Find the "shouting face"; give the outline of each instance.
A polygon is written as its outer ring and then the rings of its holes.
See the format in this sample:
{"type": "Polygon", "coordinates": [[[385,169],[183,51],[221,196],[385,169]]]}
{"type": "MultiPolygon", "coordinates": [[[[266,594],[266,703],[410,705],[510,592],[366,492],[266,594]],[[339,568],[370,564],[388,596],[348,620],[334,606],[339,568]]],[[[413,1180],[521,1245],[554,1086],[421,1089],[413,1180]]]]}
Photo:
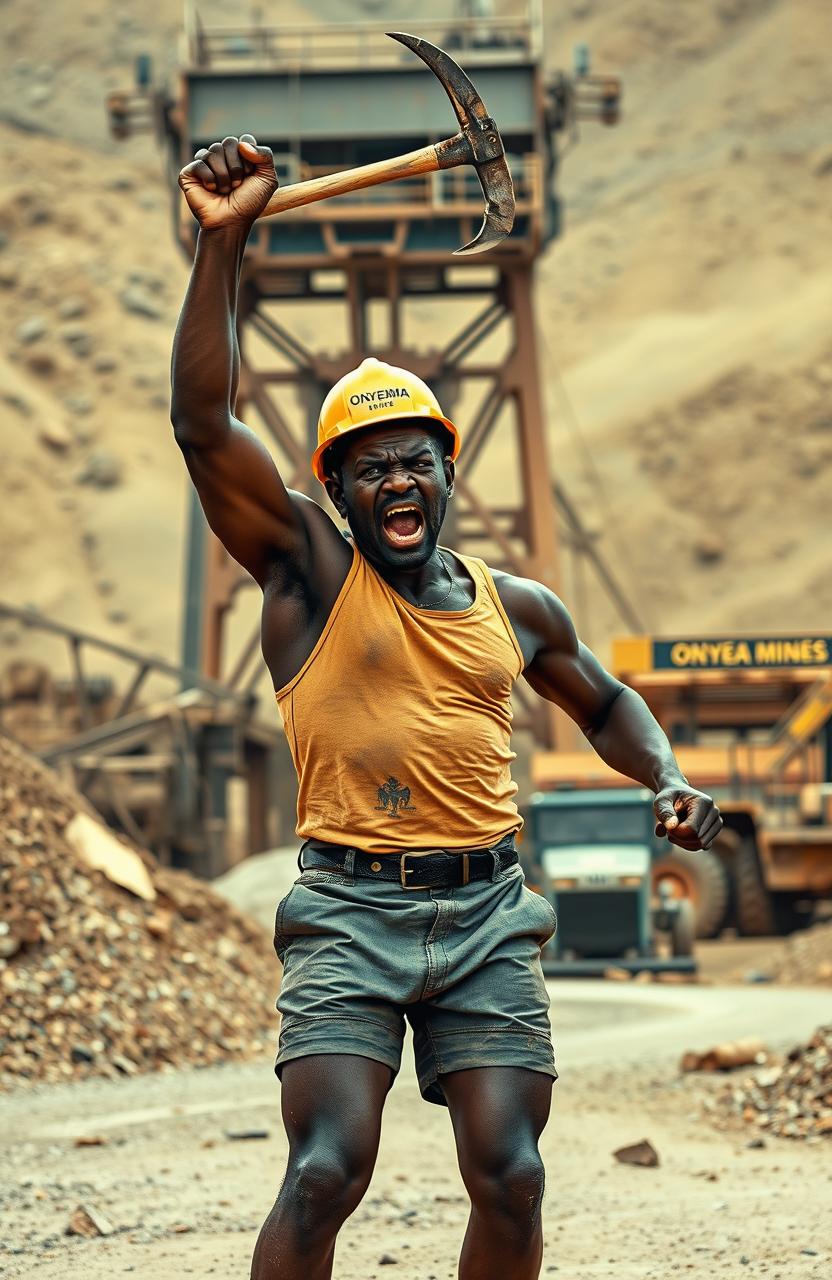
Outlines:
{"type": "Polygon", "coordinates": [[[327,483],[327,490],[336,508],[348,522],[359,549],[371,561],[395,570],[416,569],[427,563],[435,550],[453,482],[454,469],[439,434],[411,420],[401,420],[381,428],[361,431],[346,446],[340,463],[327,483]]]}

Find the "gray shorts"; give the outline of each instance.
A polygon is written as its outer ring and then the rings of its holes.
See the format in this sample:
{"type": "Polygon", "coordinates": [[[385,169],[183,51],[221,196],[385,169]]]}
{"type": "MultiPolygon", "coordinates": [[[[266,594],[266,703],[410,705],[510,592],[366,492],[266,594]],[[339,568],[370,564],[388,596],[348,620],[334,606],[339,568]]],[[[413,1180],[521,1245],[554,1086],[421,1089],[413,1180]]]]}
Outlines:
{"type": "Polygon", "coordinates": [[[276,1072],[289,1060],[313,1054],[352,1054],[379,1061],[399,1071],[406,1018],[412,1027],[419,1088],[426,1100],[446,1106],[440,1076],[457,1070],[493,1066],[521,1066],[557,1078],[548,1014],[549,1000],[540,963],[540,950],[556,929],[555,912],[544,898],[525,887],[522,868],[517,863],[493,878],[454,888],[405,890],[396,882],[356,878],[342,870],[305,869],[276,908],[275,947],[284,969],[277,1007],[282,1016],[276,1072]]]}

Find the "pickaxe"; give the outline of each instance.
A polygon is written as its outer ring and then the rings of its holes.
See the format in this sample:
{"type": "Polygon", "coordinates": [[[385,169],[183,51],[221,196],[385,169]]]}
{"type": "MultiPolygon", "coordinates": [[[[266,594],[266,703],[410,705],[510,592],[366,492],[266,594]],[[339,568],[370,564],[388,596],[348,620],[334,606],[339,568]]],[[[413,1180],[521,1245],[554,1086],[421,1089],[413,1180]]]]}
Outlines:
{"type": "Polygon", "coordinates": [[[467,164],[474,166],[482,188],[486,204],[482,228],[471,242],[455,251],[458,256],[479,253],[497,244],[510,233],[514,222],[515,202],[512,182],[498,130],[470,79],[446,52],[425,40],[405,33],[387,33],[417,54],[436,75],[448,94],[461,130],[451,138],[397,157],[281,188],[273,196],[260,216],[265,217],[331,197],[374,185],[467,164]]]}

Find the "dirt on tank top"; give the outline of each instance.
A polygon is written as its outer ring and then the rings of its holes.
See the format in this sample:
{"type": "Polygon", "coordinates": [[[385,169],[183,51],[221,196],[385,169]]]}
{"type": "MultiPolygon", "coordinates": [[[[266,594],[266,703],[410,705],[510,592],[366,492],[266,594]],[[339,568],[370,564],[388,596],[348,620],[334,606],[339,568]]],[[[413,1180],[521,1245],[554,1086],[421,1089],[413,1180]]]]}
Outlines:
{"type": "Polygon", "coordinates": [[[373,853],[391,853],[409,849],[485,847],[522,824],[513,798],[517,789],[511,777],[511,690],[525,663],[489,572],[482,561],[454,553],[473,579],[476,597],[468,609],[446,612],[415,607],[392,589],[355,547],[353,562],[321,636],[298,674],[275,694],[299,781],[297,835],[348,845],[373,853]]]}

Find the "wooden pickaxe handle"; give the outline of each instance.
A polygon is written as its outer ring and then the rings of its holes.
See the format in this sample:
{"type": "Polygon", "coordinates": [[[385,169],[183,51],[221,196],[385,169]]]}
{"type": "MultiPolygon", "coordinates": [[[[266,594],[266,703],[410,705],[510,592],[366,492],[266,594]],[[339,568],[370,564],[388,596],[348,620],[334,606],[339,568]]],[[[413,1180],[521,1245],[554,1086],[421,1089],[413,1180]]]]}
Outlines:
{"type": "MultiPolygon", "coordinates": [[[[397,157],[290,185],[277,190],[259,217],[263,218],[318,201],[382,183],[408,178],[449,166],[447,156],[435,145],[430,145],[397,157]]],[[[464,163],[467,157],[461,154],[453,163],[464,163]]]]}

